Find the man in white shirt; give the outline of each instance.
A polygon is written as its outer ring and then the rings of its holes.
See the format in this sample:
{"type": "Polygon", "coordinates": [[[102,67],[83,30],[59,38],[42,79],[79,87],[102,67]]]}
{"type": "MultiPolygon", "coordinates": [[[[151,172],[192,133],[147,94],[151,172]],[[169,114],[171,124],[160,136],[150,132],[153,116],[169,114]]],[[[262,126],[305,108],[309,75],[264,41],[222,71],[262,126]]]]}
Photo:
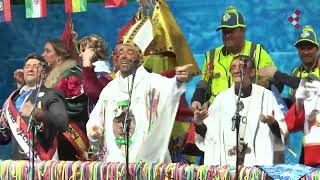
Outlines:
{"type": "MultiPolygon", "coordinates": [[[[120,71],[117,72],[115,79],[108,84],[103,90],[87,124],[87,134],[92,145],[96,146],[102,144],[98,158],[111,162],[125,162],[126,155],[125,150],[128,140],[129,144],[129,162],[135,162],[141,160],[145,162],[171,162],[168,150],[168,145],[178,106],[180,98],[184,91],[183,83],[190,80],[188,70],[193,65],[187,65],[176,68],[176,76],[173,78],[167,78],[157,74],[147,72],[142,65],[141,57],[142,53],[145,49],[133,42],[125,40],[120,50],[120,71]],[[129,133],[129,141],[124,131],[126,124],[126,115],[130,126],[129,133]]],[[[142,24],[136,26],[143,28],[145,24],[142,19],[142,24]]]]}
{"type": "Polygon", "coordinates": [[[287,129],[283,115],[272,92],[261,86],[251,83],[255,76],[255,65],[253,60],[249,57],[240,55],[234,58],[231,63],[230,70],[234,83],[231,87],[218,95],[213,103],[208,110],[205,108],[194,111],[194,120],[196,124],[206,125],[207,131],[204,137],[196,133],[196,141],[198,148],[205,152],[204,164],[217,165],[231,165],[236,164],[236,131],[232,130],[233,123],[232,119],[236,111],[236,104],[241,82],[241,71],[243,68],[243,90],[240,96],[240,114],[241,116],[239,133],[240,144],[247,146],[240,154],[242,157],[243,165],[247,166],[256,165],[268,165],[273,164],[275,160],[274,155],[274,151],[281,149],[283,150],[283,145],[284,137],[287,133],[287,129]]]}

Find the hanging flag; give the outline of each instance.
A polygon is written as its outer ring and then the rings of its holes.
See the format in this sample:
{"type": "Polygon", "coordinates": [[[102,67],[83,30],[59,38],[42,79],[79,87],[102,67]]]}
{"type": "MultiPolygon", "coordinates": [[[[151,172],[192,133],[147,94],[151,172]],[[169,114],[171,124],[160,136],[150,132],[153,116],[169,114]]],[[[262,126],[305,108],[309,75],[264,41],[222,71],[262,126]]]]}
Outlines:
{"type": "Polygon", "coordinates": [[[296,10],[288,19],[289,22],[294,26],[295,26],[296,29],[298,29],[302,26],[299,24],[300,19],[299,14],[300,16],[301,12],[300,10],[296,10]]]}
{"type": "Polygon", "coordinates": [[[10,0],[0,0],[0,22],[7,22],[11,21],[11,13],[10,0]]]}
{"type": "Polygon", "coordinates": [[[104,2],[105,8],[112,8],[116,7],[125,6],[127,5],[127,0],[105,0],[104,2]]]}
{"type": "Polygon", "coordinates": [[[35,18],[46,17],[47,15],[46,0],[25,0],[26,14],[26,18],[35,18]]]}
{"type": "Polygon", "coordinates": [[[83,12],[87,11],[87,0],[65,0],[65,12],[68,13],[72,13],[83,12]]]}
{"type": "Polygon", "coordinates": [[[79,62],[79,54],[77,49],[76,44],[75,42],[77,37],[77,33],[74,30],[74,28],[72,20],[72,15],[71,13],[67,13],[67,18],[64,30],[60,38],[60,39],[64,41],[67,47],[67,48],[71,55],[71,57],[79,62]]]}

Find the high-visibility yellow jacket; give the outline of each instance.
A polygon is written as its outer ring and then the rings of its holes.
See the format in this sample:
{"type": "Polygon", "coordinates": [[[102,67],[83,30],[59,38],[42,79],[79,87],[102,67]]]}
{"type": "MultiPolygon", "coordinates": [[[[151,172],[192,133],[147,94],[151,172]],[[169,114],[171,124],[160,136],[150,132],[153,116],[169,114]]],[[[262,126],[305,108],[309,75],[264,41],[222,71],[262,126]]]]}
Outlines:
{"type": "MultiPolygon", "coordinates": [[[[307,77],[311,75],[313,75],[320,79],[320,71],[316,63],[315,64],[311,69],[310,71],[305,70],[302,65],[299,66],[294,68],[291,74],[293,76],[301,78],[299,79],[307,77]]],[[[290,88],[289,91],[289,97],[292,99],[290,100],[294,100],[293,96],[294,94],[294,89],[290,88]]]]}
{"type": "Polygon", "coordinates": [[[231,54],[226,54],[226,50],[223,45],[210,51],[207,51],[202,72],[202,80],[205,80],[211,87],[211,92],[210,103],[212,103],[216,95],[222,91],[228,88],[233,84],[232,79],[230,71],[230,66],[232,61],[235,56],[240,55],[244,55],[252,57],[255,59],[256,69],[264,67],[274,66],[274,62],[269,55],[264,49],[261,44],[256,44],[249,41],[245,41],[245,46],[241,53],[233,55],[231,54]]]}

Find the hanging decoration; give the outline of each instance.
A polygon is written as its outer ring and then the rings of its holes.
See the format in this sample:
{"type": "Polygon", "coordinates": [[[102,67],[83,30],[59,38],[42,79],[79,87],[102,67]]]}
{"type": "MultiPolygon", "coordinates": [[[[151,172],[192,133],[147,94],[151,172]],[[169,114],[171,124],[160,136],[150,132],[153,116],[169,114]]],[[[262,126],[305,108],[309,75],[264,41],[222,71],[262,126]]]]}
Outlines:
{"type": "Polygon", "coordinates": [[[299,14],[300,16],[301,12],[300,10],[296,10],[288,19],[289,22],[297,29],[301,28],[301,25],[299,23],[300,19],[299,14]]]}
{"type": "Polygon", "coordinates": [[[72,13],[83,12],[87,11],[87,0],[65,0],[65,12],[68,13],[72,13]]]}
{"type": "Polygon", "coordinates": [[[35,18],[46,17],[47,15],[46,0],[25,0],[26,16],[26,18],[35,18]]]}
{"type": "Polygon", "coordinates": [[[67,13],[67,18],[64,30],[62,34],[61,35],[60,39],[64,41],[66,45],[68,50],[70,53],[72,58],[76,60],[78,61],[76,62],[80,62],[79,53],[77,48],[77,44],[76,39],[78,35],[74,30],[74,25],[72,21],[72,13],[67,13]]]}
{"type": "Polygon", "coordinates": [[[11,21],[11,13],[10,0],[0,0],[0,22],[7,22],[11,21]]]}
{"type": "Polygon", "coordinates": [[[112,8],[116,7],[125,6],[127,5],[127,0],[105,0],[104,2],[105,8],[112,8]]]}

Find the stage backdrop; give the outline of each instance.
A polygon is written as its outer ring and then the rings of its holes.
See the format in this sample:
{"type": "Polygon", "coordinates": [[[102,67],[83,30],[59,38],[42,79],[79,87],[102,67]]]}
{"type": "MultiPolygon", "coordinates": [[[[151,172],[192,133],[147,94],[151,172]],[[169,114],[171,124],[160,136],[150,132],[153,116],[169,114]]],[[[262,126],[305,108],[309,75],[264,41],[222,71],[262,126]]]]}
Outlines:
{"type": "MultiPolygon", "coordinates": [[[[168,0],[168,3],[190,46],[199,65],[202,67],[204,52],[213,48],[221,44],[221,32],[214,31],[220,22],[220,18],[223,14],[226,6],[234,5],[244,14],[247,25],[247,39],[256,42],[262,43],[267,51],[270,53],[278,68],[283,71],[290,73],[293,67],[300,63],[294,44],[297,36],[301,30],[294,27],[287,19],[297,10],[301,11],[299,24],[302,26],[307,25],[312,25],[317,33],[320,33],[319,27],[320,11],[319,0],[311,0],[307,1],[297,0],[168,0]]],[[[64,8],[64,4],[48,4],[48,17],[37,19],[25,19],[25,5],[12,5],[12,21],[8,23],[0,23],[0,58],[1,66],[0,75],[0,103],[3,104],[8,95],[15,89],[15,83],[12,78],[14,70],[23,66],[24,58],[28,53],[35,52],[42,53],[44,42],[48,39],[59,38],[63,30],[66,18],[64,8]]],[[[118,30],[133,16],[138,7],[136,3],[130,3],[125,7],[109,9],[105,9],[102,3],[88,3],[88,12],[73,14],[73,18],[75,29],[78,33],[80,37],[94,33],[103,36],[112,48],[115,43],[118,30]]],[[[187,99],[190,101],[195,85],[199,78],[195,78],[192,82],[188,84],[187,99]]],[[[9,151],[7,146],[0,146],[0,158],[9,158],[9,151]]]]}

